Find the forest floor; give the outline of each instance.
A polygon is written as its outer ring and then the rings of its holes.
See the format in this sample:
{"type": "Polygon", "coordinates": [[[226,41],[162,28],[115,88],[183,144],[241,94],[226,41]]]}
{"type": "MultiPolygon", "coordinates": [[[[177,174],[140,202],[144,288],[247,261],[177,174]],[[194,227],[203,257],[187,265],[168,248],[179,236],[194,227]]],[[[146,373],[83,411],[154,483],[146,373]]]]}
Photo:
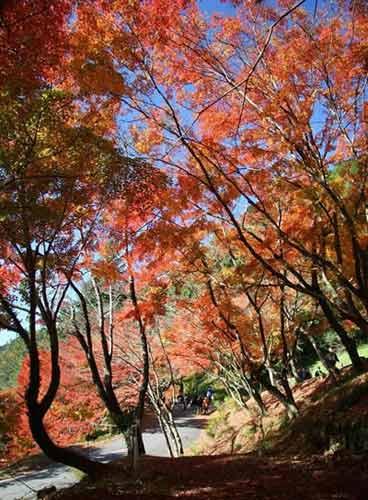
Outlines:
{"type": "Polygon", "coordinates": [[[84,481],[69,489],[60,492],[51,498],[61,500],[129,500],[166,500],[170,499],[215,500],[330,500],[366,500],[368,496],[368,469],[367,456],[340,455],[327,458],[315,456],[304,459],[289,459],[265,458],[242,455],[210,456],[186,457],[175,459],[156,457],[146,457],[141,460],[139,470],[134,478],[127,478],[123,462],[115,463],[105,477],[96,483],[84,481]]]}
{"type": "Polygon", "coordinates": [[[329,379],[310,379],[294,388],[301,415],[291,422],[287,421],[283,408],[272,398],[265,398],[269,415],[260,419],[252,407],[247,410],[238,408],[232,403],[224,404],[208,418],[207,429],[202,432],[202,437],[192,452],[197,455],[173,459],[148,456],[140,459],[138,470],[133,478],[128,472],[128,463],[124,460],[110,464],[103,478],[95,484],[85,480],[70,489],[59,492],[53,498],[60,500],[113,500],[165,500],[177,498],[188,499],[229,500],[367,500],[368,493],[368,373],[356,377],[348,368],[342,372],[338,385],[329,379]]]}

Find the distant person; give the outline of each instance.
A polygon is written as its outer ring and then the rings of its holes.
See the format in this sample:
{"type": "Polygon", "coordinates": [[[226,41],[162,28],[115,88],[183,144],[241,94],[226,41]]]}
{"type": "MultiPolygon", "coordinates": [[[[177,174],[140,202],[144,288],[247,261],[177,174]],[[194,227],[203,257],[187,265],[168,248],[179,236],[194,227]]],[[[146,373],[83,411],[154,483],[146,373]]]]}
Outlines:
{"type": "Polygon", "coordinates": [[[311,373],[309,369],[304,367],[302,367],[299,371],[298,376],[299,374],[299,377],[302,382],[311,378],[311,373]]]}
{"type": "Polygon", "coordinates": [[[210,407],[210,400],[206,395],[202,401],[202,404],[200,410],[201,414],[206,415],[208,414],[210,407]]]}
{"type": "Polygon", "coordinates": [[[204,397],[208,398],[209,401],[212,401],[214,393],[213,389],[210,387],[209,387],[206,392],[206,396],[204,397]]]}
{"type": "Polygon", "coordinates": [[[202,409],[203,402],[205,398],[202,394],[199,394],[196,399],[196,405],[198,409],[198,412],[201,413],[202,409]]]}
{"type": "Polygon", "coordinates": [[[177,402],[178,404],[182,404],[183,408],[183,411],[187,410],[186,409],[186,400],[183,393],[179,394],[177,398],[177,402]]]}

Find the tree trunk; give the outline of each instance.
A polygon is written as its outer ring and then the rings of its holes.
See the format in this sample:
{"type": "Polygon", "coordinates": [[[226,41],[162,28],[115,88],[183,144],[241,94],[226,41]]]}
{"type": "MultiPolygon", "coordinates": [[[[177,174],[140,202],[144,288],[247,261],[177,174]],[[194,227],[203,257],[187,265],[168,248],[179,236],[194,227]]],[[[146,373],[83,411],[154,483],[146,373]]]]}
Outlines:
{"type": "Polygon", "coordinates": [[[267,414],[267,410],[260,393],[258,390],[250,381],[246,380],[245,382],[247,393],[248,391],[249,396],[254,402],[258,408],[261,415],[264,416],[267,414]]]}
{"type": "Polygon", "coordinates": [[[164,435],[167,447],[171,458],[174,458],[174,455],[171,444],[168,434],[168,430],[161,415],[158,415],[158,418],[161,430],[164,435]]]}
{"type": "Polygon", "coordinates": [[[184,453],[183,444],[174,419],[171,411],[167,410],[167,414],[169,426],[171,431],[173,435],[173,437],[177,451],[178,456],[183,455],[184,453]]]}
{"type": "Polygon", "coordinates": [[[361,358],[360,358],[356,343],[345,331],[344,329],[339,330],[341,331],[336,331],[337,334],[348,353],[353,365],[354,369],[360,372],[364,370],[364,366],[361,358]]]}
{"type": "Polygon", "coordinates": [[[41,413],[38,405],[27,403],[28,414],[30,429],[33,437],[35,441],[44,453],[52,460],[77,469],[87,474],[92,479],[97,479],[106,466],[101,463],[93,461],[79,453],[67,448],[63,448],[56,445],[51,439],[46,431],[41,413]]]}
{"type": "Polygon", "coordinates": [[[157,394],[152,388],[149,383],[148,388],[148,394],[153,409],[159,421],[161,429],[164,434],[169,452],[170,456],[174,456],[172,445],[174,445],[177,456],[183,455],[183,447],[181,439],[175,423],[171,409],[165,403],[157,394]]]}
{"type": "Polygon", "coordinates": [[[319,303],[323,311],[331,326],[334,330],[348,353],[351,360],[353,366],[356,371],[360,372],[364,370],[364,366],[362,361],[359,355],[356,343],[347,333],[341,324],[336,317],[329,304],[320,296],[319,303]]]}
{"type": "Polygon", "coordinates": [[[267,364],[265,366],[269,376],[270,382],[272,386],[275,386],[275,382],[274,369],[273,371],[272,367],[267,364]]]}
{"type": "MultiPolygon", "coordinates": [[[[104,464],[93,461],[79,453],[75,452],[68,448],[61,447],[54,443],[46,431],[44,423],[44,418],[52,404],[60,384],[59,347],[55,319],[45,314],[43,315],[46,324],[49,336],[51,356],[51,376],[46,393],[39,402],[41,381],[39,353],[37,344],[36,331],[36,319],[35,310],[30,317],[30,342],[28,348],[30,367],[30,371],[28,384],[25,395],[25,401],[28,412],[28,419],[31,432],[35,441],[44,453],[52,460],[77,469],[83,472],[93,479],[97,479],[99,471],[103,470],[104,464]]],[[[33,297],[33,291],[29,295],[33,297]]]]}
{"type": "Polygon", "coordinates": [[[297,382],[300,382],[301,380],[299,375],[298,372],[294,358],[291,356],[289,360],[289,364],[291,373],[293,377],[294,377],[297,382]]]}
{"type": "Polygon", "coordinates": [[[308,338],[314,349],[319,359],[326,370],[336,382],[337,380],[337,374],[336,370],[333,370],[331,366],[327,361],[322,351],[318,345],[316,341],[312,336],[308,336],[308,338]]]}
{"type": "Polygon", "coordinates": [[[272,384],[265,377],[262,379],[262,383],[265,389],[269,392],[284,406],[287,411],[289,418],[294,418],[300,413],[297,406],[292,395],[288,394],[288,395],[283,394],[279,389],[272,384]]]}
{"type": "MultiPolygon", "coordinates": [[[[293,407],[297,409],[297,406],[291,389],[289,383],[286,372],[285,373],[281,375],[281,384],[285,392],[287,400],[291,403],[293,407]]],[[[296,413],[297,415],[298,411],[298,409],[296,413]]]]}
{"type": "Polygon", "coordinates": [[[137,425],[136,436],[138,447],[138,452],[139,456],[144,455],[146,453],[143,439],[141,427],[140,422],[137,425]]]}
{"type": "MultiPolygon", "coordinates": [[[[138,402],[136,410],[136,417],[139,427],[141,426],[144,414],[145,399],[146,397],[149,381],[149,367],[150,369],[148,346],[145,324],[141,315],[135,288],[135,283],[133,275],[130,276],[130,297],[136,313],[140,334],[140,339],[142,351],[143,369],[143,375],[139,390],[138,398],[138,402]]],[[[145,455],[145,450],[143,440],[140,434],[139,445],[139,451],[140,455],[145,455]]]]}

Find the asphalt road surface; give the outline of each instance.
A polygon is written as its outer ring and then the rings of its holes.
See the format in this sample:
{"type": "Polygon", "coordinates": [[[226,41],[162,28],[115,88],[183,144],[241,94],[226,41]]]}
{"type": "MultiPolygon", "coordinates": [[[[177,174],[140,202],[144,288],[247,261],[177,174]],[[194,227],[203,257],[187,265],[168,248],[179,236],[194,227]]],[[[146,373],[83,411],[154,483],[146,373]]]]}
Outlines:
{"type": "MultiPolygon", "coordinates": [[[[49,461],[42,455],[38,461],[35,457],[35,465],[21,470],[11,469],[11,477],[0,480],[0,500],[8,500],[31,499],[36,498],[36,491],[54,485],[59,489],[70,486],[78,481],[78,477],[73,470],[63,465],[49,461]]],[[[109,462],[119,458],[126,452],[125,444],[119,436],[108,441],[88,447],[79,448],[89,456],[102,462],[109,462]]],[[[176,421],[183,443],[184,449],[188,449],[198,438],[204,424],[203,420],[195,417],[193,413],[188,410],[177,416],[176,421]]],[[[147,455],[168,456],[164,437],[156,425],[146,429],[143,435],[147,455]]]]}

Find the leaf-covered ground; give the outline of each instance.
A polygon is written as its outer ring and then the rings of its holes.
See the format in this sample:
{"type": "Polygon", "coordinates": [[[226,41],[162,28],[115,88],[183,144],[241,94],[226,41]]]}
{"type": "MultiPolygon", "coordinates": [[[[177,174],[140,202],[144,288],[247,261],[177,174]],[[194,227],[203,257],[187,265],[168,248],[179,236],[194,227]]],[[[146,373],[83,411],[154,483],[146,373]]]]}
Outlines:
{"type": "Polygon", "coordinates": [[[203,433],[200,441],[196,447],[196,454],[213,455],[239,453],[256,453],[260,451],[264,454],[290,457],[301,455],[331,454],[341,448],[347,448],[354,452],[368,451],[368,372],[355,376],[349,367],[340,372],[338,384],[329,378],[319,379],[314,377],[294,387],[294,395],[301,414],[291,422],[287,419],[284,407],[270,395],[262,394],[267,408],[267,415],[261,419],[253,404],[249,404],[249,410],[241,409],[232,401],[228,401],[209,417],[207,431],[203,433]]]}
{"type": "Polygon", "coordinates": [[[240,410],[233,405],[224,405],[208,418],[208,426],[197,449],[201,456],[189,456],[174,460],[156,457],[146,457],[141,459],[138,471],[134,479],[127,472],[128,465],[126,460],[109,465],[100,481],[94,484],[86,480],[72,488],[59,493],[56,498],[63,500],[142,499],[161,500],[173,498],[221,500],[328,500],[368,500],[368,456],[365,432],[368,427],[368,372],[357,376],[348,368],[341,372],[337,386],[331,379],[311,379],[295,387],[295,395],[301,411],[300,416],[291,422],[286,420],[283,408],[272,398],[267,398],[268,415],[262,421],[263,433],[253,411],[240,410]],[[357,447],[357,437],[363,443],[359,454],[346,450],[338,441],[347,434],[351,444],[357,447]]]}
{"type": "Polygon", "coordinates": [[[329,499],[350,500],[366,500],[368,496],[368,466],[366,456],[341,455],[326,459],[319,457],[312,457],[307,460],[279,460],[270,458],[266,459],[241,455],[232,456],[200,457],[186,457],[178,459],[167,459],[156,457],[145,457],[140,464],[140,470],[135,479],[124,479],[126,475],[122,462],[110,468],[110,477],[105,477],[95,484],[85,481],[74,487],[57,494],[57,500],[111,500],[116,499],[129,500],[162,500],[178,498],[186,499],[231,500],[325,500],[329,499]]]}

